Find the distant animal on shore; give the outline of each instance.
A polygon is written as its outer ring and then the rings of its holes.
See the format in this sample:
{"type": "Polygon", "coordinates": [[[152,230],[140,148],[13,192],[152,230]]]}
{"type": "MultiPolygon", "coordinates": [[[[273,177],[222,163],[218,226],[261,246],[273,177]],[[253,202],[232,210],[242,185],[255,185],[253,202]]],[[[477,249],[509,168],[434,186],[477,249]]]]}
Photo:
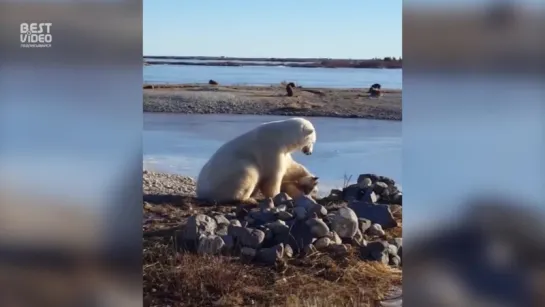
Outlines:
{"type": "Polygon", "coordinates": [[[217,81],[213,80],[209,80],[208,84],[211,85],[218,85],[219,83],[217,81]]]}
{"type": "MultiPolygon", "coordinates": [[[[285,120],[274,121],[262,124],[250,131],[235,138],[222,145],[202,168],[197,180],[197,198],[223,203],[236,201],[252,203],[257,202],[251,197],[259,191],[265,197],[273,197],[280,193],[283,181],[288,171],[294,174],[302,174],[307,172],[294,170],[300,169],[290,156],[292,152],[300,150],[307,155],[312,154],[314,144],[316,140],[316,132],[312,122],[302,118],[292,118],[285,120]]],[[[298,179],[299,186],[306,186],[300,182],[303,177],[292,176],[298,179]]]]}
{"type": "Polygon", "coordinates": [[[287,96],[290,97],[292,97],[294,93],[292,89],[296,87],[294,83],[292,82],[291,82],[287,84],[286,87],[287,96]]]}
{"type": "Polygon", "coordinates": [[[375,83],[369,88],[368,93],[369,93],[371,97],[377,97],[381,96],[382,92],[381,91],[381,85],[377,83],[375,83]]]}

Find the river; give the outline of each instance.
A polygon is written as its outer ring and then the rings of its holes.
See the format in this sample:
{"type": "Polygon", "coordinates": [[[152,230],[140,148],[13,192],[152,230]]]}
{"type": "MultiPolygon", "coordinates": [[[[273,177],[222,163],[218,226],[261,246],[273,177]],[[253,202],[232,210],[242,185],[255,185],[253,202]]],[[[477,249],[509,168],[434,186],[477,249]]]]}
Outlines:
{"type": "Polygon", "coordinates": [[[213,66],[191,66],[169,65],[151,65],[143,67],[144,83],[154,84],[173,83],[207,83],[211,78],[224,85],[277,85],[283,81],[295,82],[298,86],[311,87],[352,88],[368,87],[375,83],[379,83],[386,89],[402,89],[402,69],[368,69],[346,68],[296,68],[277,66],[249,66],[235,67],[213,66]]]}
{"type": "MultiPolygon", "coordinates": [[[[401,184],[401,161],[402,157],[401,122],[359,119],[315,118],[310,118],[317,130],[317,141],[314,152],[310,157],[296,152],[294,158],[320,177],[320,195],[327,194],[331,189],[343,186],[345,177],[351,177],[352,184],[360,173],[375,173],[391,177],[401,184]]],[[[143,149],[144,155],[144,169],[196,177],[206,161],[223,143],[251,129],[261,123],[286,118],[278,116],[218,115],[199,115],[152,113],[144,113],[143,149]]]]}

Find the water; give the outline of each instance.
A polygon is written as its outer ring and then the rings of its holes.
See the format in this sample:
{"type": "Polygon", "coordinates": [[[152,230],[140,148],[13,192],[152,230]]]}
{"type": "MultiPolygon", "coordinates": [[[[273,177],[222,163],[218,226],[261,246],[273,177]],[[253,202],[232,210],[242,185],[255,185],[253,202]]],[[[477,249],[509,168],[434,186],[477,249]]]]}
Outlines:
{"type": "MultiPolygon", "coordinates": [[[[312,156],[295,153],[294,158],[320,177],[320,194],[327,193],[332,188],[342,187],[345,175],[352,176],[352,184],[360,173],[375,173],[391,177],[401,183],[401,122],[358,119],[310,118],[317,130],[317,142],[312,156]]],[[[196,178],[201,168],[215,151],[225,142],[253,128],[261,123],[286,118],[278,116],[216,115],[201,115],[144,113],[143,149],[144,153],[144,169],[179,174],[196,178]]]]}
{"type": "Polygon", "coordinates": [[[367,69],[345,68],[297,68],[277,66],[245,66],[239,67],[203,66],[156,65],[143,66],[144,83],[156,84],[161,83],[206,83],[211,79],[215,80],[224,85],[277,85],[283,81],[289,81],[305,87],[357,88],[368,87],[375,83],[380,83],[384,88],[393,89],[402,89],[402,69],[367,69]]]}
{"type": "MultiPolygon", "coordinates": [[[[286,63],[295,64],[309,64],[314,62],[308,62],[286,61],[258,61],[236,60],[228,60],[227,62],[233,63],[248,64],[266,64],[285,65],[286,63]]],[[[151,59],[147,58],[146,60],[151,61],[158,61],[168,63],[177,63],[181,62],[194,63],[222,63],[227,61],[225,60],[206,60],[184,59],[151,59]]]]}

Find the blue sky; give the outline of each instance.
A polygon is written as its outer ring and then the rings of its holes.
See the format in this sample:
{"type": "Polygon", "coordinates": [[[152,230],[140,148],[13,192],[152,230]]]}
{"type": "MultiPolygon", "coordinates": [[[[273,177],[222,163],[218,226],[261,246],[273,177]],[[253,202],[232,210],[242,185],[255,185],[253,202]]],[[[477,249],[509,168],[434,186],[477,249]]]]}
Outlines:
{"type": "Polygon", "coordinates": [[[275,1],[245,0],[215,1],[180,0],[144,0],[143,55],[208,56],[265,57],[319,57],[364,59],[368,58],[392,56],[398,57],[402,55],[402,0],[375,1],[351,0],[334,1],[328,0],[279,0],[275,1]]]}

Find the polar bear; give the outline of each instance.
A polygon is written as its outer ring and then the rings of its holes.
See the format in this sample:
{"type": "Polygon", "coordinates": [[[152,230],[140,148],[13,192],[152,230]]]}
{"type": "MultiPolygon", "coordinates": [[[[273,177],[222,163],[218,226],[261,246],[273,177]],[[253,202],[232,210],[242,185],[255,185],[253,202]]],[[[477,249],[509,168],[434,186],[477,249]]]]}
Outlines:
{"type": "Polygon", "coordinates": [[[274,121],[262,124],[252,130],[237,137],[221,146],[211,157],[201,170],[197,180],[197,198],[204,199],[221,203],[236,201],[256,203],[252,198],[259,190],[264,197],[273,197],[280,192],[283,178],[292,160],[291,153],[300,149],[305,155],[311,155],[316,141],[316,132],[312,122],[302,118],[292,118],[284,120],[274,121]]]}
{"type": "Polygon", "coordinates": [[[302,165],[296,162],[290,155],[287,168],[281,184],[281,192],[285,192],[292,198],[296,198],[302,195],[316,195],[318,191],[317,186],[319,177],[314,176],[310,171],[302,165]]]}

